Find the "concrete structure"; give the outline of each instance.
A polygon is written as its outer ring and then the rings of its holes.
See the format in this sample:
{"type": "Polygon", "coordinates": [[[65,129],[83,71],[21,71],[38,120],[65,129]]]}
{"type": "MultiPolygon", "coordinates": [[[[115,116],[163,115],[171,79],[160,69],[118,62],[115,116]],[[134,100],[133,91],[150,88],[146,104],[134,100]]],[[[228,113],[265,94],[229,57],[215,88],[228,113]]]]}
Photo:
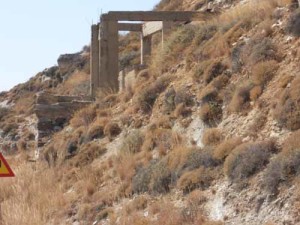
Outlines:
{"type": "Polygon", "coordinates": [[[35,109],[35,113],[37,117],[37,127],[38,133],[36,138],[37,140],[37,150],[45,144],[51,138],[52,134],[62,129],[63,129],[64,125],[68,123],[71,118],[76,111],[92,103],[91,97],[75,96],[66,96],[50,95],[52,94],[42,92],[42,93],[37,94],[36,99],[35,109]]]}
{"type": "Polygon", "coordinates": [[[141,32],[141,64],[145,64],[145,58],[151,54],[151,45],[152,35],[158,32],[162,32],[162,43],[165,38],[167,31],[173,26],[174,22],[180,22],[203,21],[208,19],[207,13],[191,11],[158,11],[143,11],[129,12],[123,11],[125,12],[110,12],[101,16],[99,24],[92,26],[91,51],[91,96],[94,98],[98,89],[111,89],[116,91],[119,90],[118,79],[119,72],[118,57],[118,31],[126,31],[141,32]],[[120,22],[122,21],[127,21],[146,22],[144,23],[136,23],[120,22]]]}

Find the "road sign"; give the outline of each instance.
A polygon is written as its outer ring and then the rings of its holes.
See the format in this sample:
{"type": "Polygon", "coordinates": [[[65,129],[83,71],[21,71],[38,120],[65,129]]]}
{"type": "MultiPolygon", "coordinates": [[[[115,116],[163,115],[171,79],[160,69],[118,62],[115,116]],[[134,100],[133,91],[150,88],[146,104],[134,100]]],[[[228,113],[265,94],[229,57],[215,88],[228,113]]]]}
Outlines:
{"type": "Polygon", "coordinates": [[[3,177],[13,177],[15,176],[13,172],[7,162],[4,158],[2,154],[0,152],[0,178],[3,177]]]}

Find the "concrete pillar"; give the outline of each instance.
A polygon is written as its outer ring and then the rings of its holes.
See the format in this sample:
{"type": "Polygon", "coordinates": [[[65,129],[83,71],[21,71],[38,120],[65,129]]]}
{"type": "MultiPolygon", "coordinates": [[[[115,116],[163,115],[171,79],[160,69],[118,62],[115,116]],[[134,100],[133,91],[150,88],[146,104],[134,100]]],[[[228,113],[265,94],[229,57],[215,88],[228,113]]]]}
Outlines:
{"type": "Polygon", "coordinates": [[[142,34],[141,35],[141,65],[147,64],[145,62],[146,60],[145,59],[151,55],[152,41],[152,36],[150,35],[145,37],[144,38],[142,34]]]}
{"type": "Polygon", "coordinates": [[[100,52],[99,83],[99,89],[110,89],[116,91],[118,90],[118,78],[119,70],[118,53],[119,49],[118,42],[118,21],[112,21],[102,18],[100,28],[100,40],[99,38],[100,52]]]}
{"type": "Polygon", "coordinates": [[[91,37],[91,50],[90,71],[91,76],[90,79],[90,93],[93,98],[95,97],[99,82],[98,80],[99,76],[99,40],[98,42],[99,36],[99,25],[92,25],[91,32],[92,32],[91,37]]]}
{"type": "Polygon", "coordinates": [[[173,22],[169,21],[163,21],[162,30],[162,47],[164,46],[164,42],[166,42],[167,35],[168,35],[173,25],[174,25],[173,22]]]}

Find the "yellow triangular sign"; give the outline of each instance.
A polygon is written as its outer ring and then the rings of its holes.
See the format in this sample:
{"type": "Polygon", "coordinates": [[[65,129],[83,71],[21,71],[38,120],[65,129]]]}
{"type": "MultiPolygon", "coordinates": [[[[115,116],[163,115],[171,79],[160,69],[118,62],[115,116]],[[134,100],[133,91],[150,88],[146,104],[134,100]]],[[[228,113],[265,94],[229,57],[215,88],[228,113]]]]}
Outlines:
{"type": "Polygon", "coordinates": [[[5,159],[1,153],[0,154],[0,177],[13,177],[15,176],[13,172],[5,159]]]}

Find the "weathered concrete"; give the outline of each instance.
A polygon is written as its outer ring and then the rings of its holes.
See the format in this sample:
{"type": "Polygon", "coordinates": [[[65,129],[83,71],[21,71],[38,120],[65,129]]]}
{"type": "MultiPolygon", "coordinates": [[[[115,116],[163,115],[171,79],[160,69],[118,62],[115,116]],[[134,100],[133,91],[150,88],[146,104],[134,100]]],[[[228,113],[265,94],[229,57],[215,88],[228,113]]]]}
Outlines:
{"type": "Polygon", "coordinates": [[[99,80],[98,87],[101,89],[111,89],[117,91],[118,89],[118,75],[119,71],[118,58],[118,51],[119,53],[118,44],[118,21],[112,21],[102,20],[101,23],[100,38],[99,42],[100,50],[100,55],[99,76],[99,80]]]}
{"type": "Polygon", "coordinates": [[[143,37],[144,37],[155,34],[156,33],[162,31],[163,27],[163,22],[161,21],[157,21],[159,22],[148,22],[144,23],[142,29],[143,29],[142,32],[143,37]]]}
{"type": "Polygon", "coordinates": [[[99,85],[99,59],[100,55],[99,50],[99,25],[93,25],[91,29],[91,34],[92,32],[91,39],[91,56],[90,71],[91,75],[90,80],[91,78],[90,88],[91,96],[95,96],[99,85]]]}
{"type": "Polygon", "coordinates": [[[123,21],[202,21],[206,19],[209,14],[203,12],[193,11],[120,11],[112,11],[102,15],[101,18],[105,18],[106,20],[123,21]]]}
{"type": "Polygon", "coordinates": [[[143,24],[139,23],[118,23],[118,30],[121,31],[127,31],[138,32],[142,32],[142,30],[143,24]]]}
{"type": "Polygon", "coordinates": [[[72,96],[63,96],[53,95],[46,93],[39,93],[36,97],[35,113],[38,119],[37,124],[38,135],[37,136],[37,146],[42,147],[51,137],[54,133],[62,129],[69,121],[74,113],[78,110],[92,103],[91,97],[72,96]]]}
{"type": "Polygon", "coordinates": [[[95,97],[97,89],[108,89],[118,91],[120,88],[118,80],[119,71],[118,52],[119,54],[118,43],[118,31],[132,31],[141,33],[141,63],[142,65],[147,63],[147,59],[151,54],[151,45],[152,35],[158,32],[162,31],[162,47],[168,33],[175,22],[203,21],[209,18],[208,13],[193,11],[183,11],[179,12],[163,11],[158,12],[150,11],[138,11],[134,12],[130,11],[125,11],[121,12],[111,12],[101,15],[101,22],[97,25],[93,25],[92,30],[92,40],[91,63],[91,96],[95,97]],[[119,21],[148,21],[144,24],[138,23],[119,23],[119,21]]]}
{"type": "Polygon", "coordinates": [[[146,60],[148,56],[149,58],[151,54],[152,44],[152,36],[150,35],[151,36],[146,36],[141,38],[141,64],[144,65],[146,64],[146,60]]]}

